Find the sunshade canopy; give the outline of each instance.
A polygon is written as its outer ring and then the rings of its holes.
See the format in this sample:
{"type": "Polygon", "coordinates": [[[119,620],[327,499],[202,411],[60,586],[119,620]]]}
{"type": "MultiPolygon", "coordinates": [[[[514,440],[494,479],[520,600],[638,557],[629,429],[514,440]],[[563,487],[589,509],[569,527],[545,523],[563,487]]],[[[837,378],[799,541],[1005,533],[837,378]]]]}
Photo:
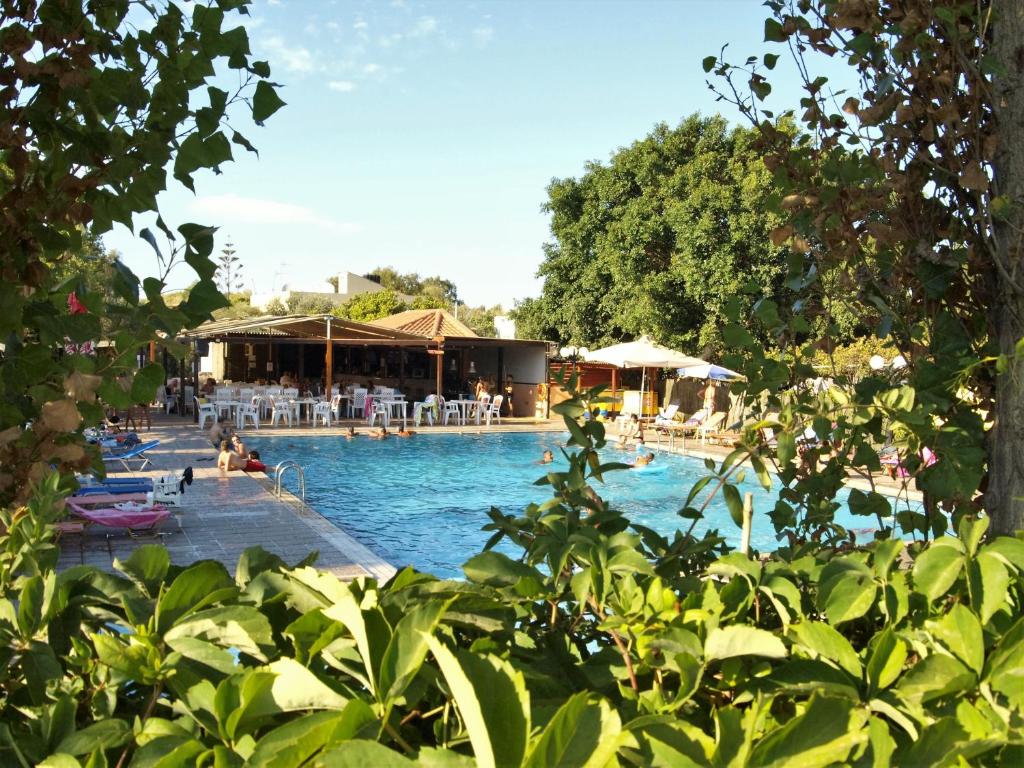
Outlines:
{"type": "Polygon", "coordinates": [[[654,343],[646,335],[635,341],[622,343],[589,352],[585,359],[589,362],[600,362],[623,368],[685,368],[710,365],[705,361],[654,343]]]}
{"type": "Polygon", "coordinates": [[[724,381],[735,380],[743,378],[741,374],[721,366],[710,364],[705,364],[701,366],[683,367],[678,370],[679,376],[702,379],[708,379],[724,381]]]}

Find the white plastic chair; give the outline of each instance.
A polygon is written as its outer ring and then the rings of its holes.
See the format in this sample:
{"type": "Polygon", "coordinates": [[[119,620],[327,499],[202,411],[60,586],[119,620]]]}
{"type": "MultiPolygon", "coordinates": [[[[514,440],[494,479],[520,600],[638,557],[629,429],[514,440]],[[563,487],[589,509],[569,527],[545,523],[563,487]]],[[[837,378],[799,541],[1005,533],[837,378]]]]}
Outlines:
{"type": "Polygon", "coordinates": [[[237,413],[237,427],[239,430],[244,429],[246,420],[249,419],[257,431],[260,427],[260,417],[259,413],[260,403],[262,399],[258,396],[254,396],[249,404],[239,405],[237,413]]]}
{"type": "Polygon", "coordinates": [[[325,427],[330,427],[333,413],[333,408],[330,402],[324,401],[314,404],[312,414],[312,424],[315,428],[318,422],[322,422],[325,427]]]}
{"type": "Polygon", "coordinates": [[[337,392],[335,387],[335,392],[330,401],[330,408],[333,419],[341,420],[341,395],[337,392]]]}
{"type": "Polygon", "coordinates": [[[491,426],[492,417],[497,418],[498,423],[501,424],[501,416],[500,412],[504,397],[503,395],[497,395],[485,406],[481,406],[484,410],[487,426],[491,426]]]}
{"type": "Polygon", "coordinates": [[[366,388],[358,388],[354,390],[353,398],[349,402],[347,408],[347,414],[350,419],[357,415],[362,416],[364,411],[367,392],[366,388]]]}
{"type": "Polygon", "coordinates": [[[381,417],[381,423],[385,428],[389,425],[390,417],[390,408],[383,403],[380,399],[375,399],[369,416],[369,426],[373,426],[378,416],[381,417]]]}
{"type": "Polygon", "coordinates": [[[218,419],[217,407],[212,403],[199,403],[198,398],[194,398],[196,404],[200,430],[205,429],[206,425],[206,420],[209,419],[215,424],[218,419]]]}
{"type": "MultiPolygon", "coordinates": [[[[426,419],[429,426],[434,426],[434,407],[438,400],[436,395],[432,394],[426,397],[424,401],[418,401],[414,403],[413,414],[413,420],[414,426],[419,427],[421,423],[424,412],[426,415],[426,419]]],[[[440,409],[438,412],[440,418],[440,409]]]]}
{"type": "Polygon", "coordinates": [[[286,420],[289,427],[293,426],[292,416],[294,409],[291,404],[283,400],[280,400],[274,397],[270,397],[272,411],[271,414],[271,422],[272,426],[276,426],[281,419],[286,420]]]}
{"type": "Polygon", "coordinates": [[[193,413],[195,405],[193,401],[195,400],[195,390],[193,386],[185,386],[183,389],[183,399],[182,403],[184,412],[187,414],[193,413]]]}
{"type": "Polygon", "coordinates": [[[478,426],[481,422],[481,418],[485,415],[489,407],[491,396],[489,393],[484,393],[475,404],[471,406],[472,410],[472,416],[478,426]]]}
{"type": "Polygon", "coordinates": [[[439,397],[439,401],[441,410],[442,425],[447,425],[451,416],[455,417],[456,423],[462,424],[462,417],[460,407],[456,404],[451,402],[445,401],[443,397],[439,397]]]}

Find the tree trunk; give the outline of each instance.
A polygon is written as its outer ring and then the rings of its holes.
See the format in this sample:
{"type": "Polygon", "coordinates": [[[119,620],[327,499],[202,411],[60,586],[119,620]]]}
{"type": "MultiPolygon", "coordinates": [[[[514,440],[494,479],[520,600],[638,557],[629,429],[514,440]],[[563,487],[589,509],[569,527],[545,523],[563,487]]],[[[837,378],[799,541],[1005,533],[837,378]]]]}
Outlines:
{"type": "Polygon", "coordinates": [[[1005,372],[997,377],[993,427],[988,437],[989,479],[985,505],[991,518],[991,531],[1007,535],[1024,527],[1024,358],[1016,356],[1016,344],[1024,335],[1024,249],[1021,244],[1024,239],[1024,0],[997,0],[993,4],[993,54],[1006,70],[994,79],[996,124],[999,142],[994,164],[994,191],[1011,202],[1011,212],[1005,220],[997,221],[994,228],[995,248],[994,256],[1006,271],[994,270],[995,292],[992,308],[995,334],[1000,352],[1011,361],[1005,372]]]}

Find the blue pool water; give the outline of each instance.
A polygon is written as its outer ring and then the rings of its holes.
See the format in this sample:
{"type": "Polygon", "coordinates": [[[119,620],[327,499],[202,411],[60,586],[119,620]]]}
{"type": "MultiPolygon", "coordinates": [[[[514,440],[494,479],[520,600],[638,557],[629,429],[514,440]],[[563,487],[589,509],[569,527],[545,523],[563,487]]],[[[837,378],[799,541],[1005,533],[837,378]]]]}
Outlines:
{"type": "MultiPolygon", "coordinates": [[[[260,451],[262,460],[270,466],[287,459],[297,460],[305,471],[307,500],[312,507],[397,567],[409,564],[442,577],[462,575],[461,564],[480,551],[490,534],[480,529],[490,521],[485,512],[494,505],[507,514],[520,514],[530,502],[540,503],[551,497],[550,487],[532,484],[547,471],[567,466],[559,450],[566,437],[560,433],[419,434],[409,439],[391,438],[380,441],[361,436],[349,441],[339,437],[261,437],[249,432],[246,444],[260,451]],[[548,468],[537,463],[545,449],[551,449],[557,459],[548,468]]],[[[676,515],[694,482],[707,473],[701,460],[656,451],[657,457],[651,466],[607,473],[605,485],[596,485],[597,492],[634,521],[667,535],[690,524],[676,515]]],[[[776,499],[749,477],[739,490],[754,492],[753,546],[763,552],[778,547],[767,513],[776,499]]],[[[696,531],[717,528],[735,546],[740,534],[719,494],[711,503],[696,531]]],[[[837,523],[853,528],[872,527],[874,519],[852,516],[844,507],[837,515],[837,523]]],[[[607,448],[605,461],[632,460],[633,453],[607,448]]],[[[293,491],[298,487],[295,474],[288,472],[283,483],[293,491]]],[[[514,557],[515,548],[505,550],[514,557]]]]}

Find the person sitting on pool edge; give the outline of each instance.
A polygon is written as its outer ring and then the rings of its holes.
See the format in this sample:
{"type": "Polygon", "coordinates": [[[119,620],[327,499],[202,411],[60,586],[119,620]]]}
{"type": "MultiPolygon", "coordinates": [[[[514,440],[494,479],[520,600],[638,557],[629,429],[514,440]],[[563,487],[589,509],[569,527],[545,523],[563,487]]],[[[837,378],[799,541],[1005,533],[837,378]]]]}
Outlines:
{"type": "Polygon", "coordinates": [[[218,419],[209,431],[208,436],[214,448],[220,446],[221,442],[225,440],[229,440],[232,434],[232,430],[228,424],[218,419]]]}
{"type": "Polygon", "coordinates": [[[248,458],[240,455],[233,450],[229,441],[224,439],[221,444],[221,450],[218,459],[218,469],[225,471],[230,471],[238,469],[248,472],[255,471],[266,471],[266,465],[259,460],[259,454],[255,451],[251,452],[248,458]]]}
{"type": "Polygon", "coordinates": [[[238,434],[235,433],[229,438],[233,449],[238,455],[244,458],[247,458],[249,454],[247,447],[238,434]]]}
{"type": "Polygon", "coordinates": [[[553,454],[551,450],[544,450],[542,457],[537,463],[542,464],[546,464],[553,463],[553,454]]]}
{"type": "Polygon", "coordinates": [[[378,429],[373,430],[367,434],[369,438],[376,439],[386,439],[389,435],[387,428],[382,426],[378,429]]]}
{"type": "Polygon", "coordinates": [[[618,447],[625,447],[629,440],[635,438],[640,430],[640,425],[639,420],[636,414],[632,414],[629,419],[620,429],[617,442],[618,447]]]}

